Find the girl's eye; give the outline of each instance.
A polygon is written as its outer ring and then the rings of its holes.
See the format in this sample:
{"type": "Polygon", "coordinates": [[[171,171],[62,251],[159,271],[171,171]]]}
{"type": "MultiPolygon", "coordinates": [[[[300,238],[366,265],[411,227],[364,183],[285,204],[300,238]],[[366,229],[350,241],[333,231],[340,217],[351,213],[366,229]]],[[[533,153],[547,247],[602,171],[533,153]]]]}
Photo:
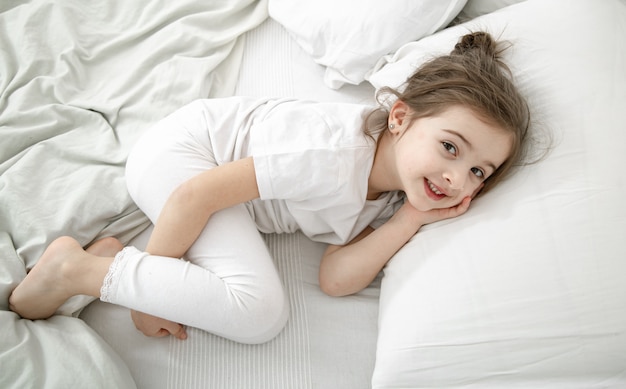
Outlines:
{"type": "Polygon", "coordinates": [[[456,156],[457,152],[456,146],[451,143],[444,141],[443,140],[442,144],[445,149],[450,153],[456,156]]]}
{"type": "Polygon", "coordinates": [[[471,169],[472,173],[476,175],[476,176],[480,178],[484,178],[485,174],[484,175],[484,171],[479,168],[474,167],[474,168],[471,169]]]}

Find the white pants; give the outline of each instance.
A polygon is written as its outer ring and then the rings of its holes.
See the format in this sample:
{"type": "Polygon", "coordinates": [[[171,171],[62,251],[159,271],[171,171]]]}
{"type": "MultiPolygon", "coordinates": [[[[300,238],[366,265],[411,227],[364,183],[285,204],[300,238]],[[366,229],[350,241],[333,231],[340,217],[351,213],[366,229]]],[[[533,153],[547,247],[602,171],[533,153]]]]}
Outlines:
{"type": "MultiPolygon", "coordinates": [[[[176,322],[199,328],[223,337],[242,343],[260,343],[270,340],[282,330],[288,318],[288,306],[279,276],[264,242],[245,206],[241,204],[214,214],[196,241],[186,254],[185,260],[149,255],[129,246],[117,255],[109,270],[102,288],[101,300],[130,308],[176,322]]],[[[134,201],[154,223],[171,192],[184,181],[201,172],[216,166],[206,129],[183,129],[173,120],[166,118],[151,129],[140,139],[129,156],[126,171],[127,186],[134,201]]]]}

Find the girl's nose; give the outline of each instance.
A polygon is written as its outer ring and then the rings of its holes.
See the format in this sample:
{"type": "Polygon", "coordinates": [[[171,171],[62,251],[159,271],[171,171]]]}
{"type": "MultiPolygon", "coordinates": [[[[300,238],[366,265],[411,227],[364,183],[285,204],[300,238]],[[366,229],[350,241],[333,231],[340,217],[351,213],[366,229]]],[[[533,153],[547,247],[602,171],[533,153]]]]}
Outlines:
{"type": "Polygon", "coordinates": [[[444,178],[447,183],[452,190],[459,190],[459,191],[464,189],[466,179],[466,175],[461,172],[460,169],[455,170],[450,170],[444,173],[444,178]]]}

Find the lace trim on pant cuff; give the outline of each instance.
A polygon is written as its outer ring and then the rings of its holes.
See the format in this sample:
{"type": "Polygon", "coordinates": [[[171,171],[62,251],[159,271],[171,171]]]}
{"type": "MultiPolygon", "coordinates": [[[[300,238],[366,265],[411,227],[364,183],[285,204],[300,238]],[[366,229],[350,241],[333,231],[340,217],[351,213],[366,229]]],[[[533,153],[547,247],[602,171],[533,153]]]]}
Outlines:
{"type": "Polygon", "coordinates": [[[112,285],[115,280],[119,278],[119,273],[124,264],[123,261],[125,257],[130,250],[137,250],[133,247],[124,247],[121,251],[117,253],[115,257],[109,268],[109,270],[104,279],[100,292],[100,300],[106,302],[111,302],[112,294],[112,285]]]}

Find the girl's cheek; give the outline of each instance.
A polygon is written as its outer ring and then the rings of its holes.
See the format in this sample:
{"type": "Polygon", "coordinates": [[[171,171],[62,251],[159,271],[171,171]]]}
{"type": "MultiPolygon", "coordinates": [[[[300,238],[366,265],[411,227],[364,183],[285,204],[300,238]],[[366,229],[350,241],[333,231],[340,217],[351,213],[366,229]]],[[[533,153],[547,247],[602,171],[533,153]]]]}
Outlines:
{"type": "Polygon", "coordinates": [[[475,194],[478,190],[479,185],[471,185],[471,187],[464,193],[463,198],[470,197],[474,197],[475,194]]]}

